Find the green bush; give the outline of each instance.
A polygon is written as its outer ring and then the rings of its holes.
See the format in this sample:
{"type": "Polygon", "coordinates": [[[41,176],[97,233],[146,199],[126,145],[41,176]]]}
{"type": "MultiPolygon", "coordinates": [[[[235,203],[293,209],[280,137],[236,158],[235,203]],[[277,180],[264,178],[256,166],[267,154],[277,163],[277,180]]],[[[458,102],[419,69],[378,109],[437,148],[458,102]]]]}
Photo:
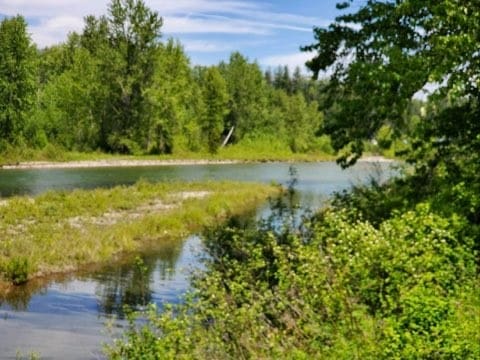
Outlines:
{"type": "Polygon", "coordinates": [[[15,285],[20,285],[25,283],[28,281],[28,277],[31,271],[31,266],[28,258],[24,257],[15,257],[7,262],[5,266],[4,273],[4,277],[9,281],[15,285]]]}
{"type": "Polygon", "coordinates": [[[133,319],[124,339],[118,339],[109,352],[110,358],[151,359],[183,358],[235,359],[239,358],[414,359],[474,359],[480,356],[480,337],[474,329],[479,316],[466,318],[464,314],[478,312],[479,307],[464,300],[476,298],[474,285],[478,284],[471,239],[462,235],[466,222],[456,215],[448,218],[433,213],[428,204],[421,204],[411,211],[400,212],[374,226],[360,218],[354,209],[325,210],[321,215],[304,217],[300,222],[291,202],[279,201],[270,220],[258,223],[233,219],[227,227],[210,232],[205,240],[207,255],[205,262],[206,271],[193,279],[193,290],[185,304],[159,314],[152,308],[147,315],[148,321],[141,328],[133,319]]]}

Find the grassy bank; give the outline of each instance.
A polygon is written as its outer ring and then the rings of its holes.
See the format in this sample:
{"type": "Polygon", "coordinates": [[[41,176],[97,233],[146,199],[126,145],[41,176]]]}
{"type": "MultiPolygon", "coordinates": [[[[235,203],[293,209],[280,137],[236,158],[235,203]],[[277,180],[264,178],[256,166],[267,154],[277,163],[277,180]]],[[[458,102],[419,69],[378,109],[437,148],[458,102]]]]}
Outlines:
{"type": "Polygon", "coordinates": [[[180,151],[167,155],[128,155],[114,154],[99,152],[77,152],[67,151],[53,145],[47,145],[44,149],[12,148],[0,154],[0,165],[10,165],[24,162],[39,161],[50,161],[57,162],[80,161],[117,160],[181,160],[185,159],[198,160],[214,160],[261,161],[330,161],[336,158],[331,153],[323,152],[295,153],[288,149],[269,147],[265,145],[260,146],[259,144],[247,145],[240,144],[220,149],[215,155],[204,151],[196,152],[180,151]]]}
{"type": "Polygon", "coordinates": [[[112,189],[78,190],[71,192],[50,192],[34,198],[18,197],[5,200],[0,204],[0,276],[4,283],[21,283],[33,277],[55,272],[73,270],[88,264],[112,260],[117,255],[153,246],[163,241],[181,238],[204,227],[217,223],[233,214],[239,214],[255,206],[277,191],[274,186],[254,184],[221,182],[185,183],[174,182],[153,184],[142,181],[130,187],[116,187],[112,189]]]}

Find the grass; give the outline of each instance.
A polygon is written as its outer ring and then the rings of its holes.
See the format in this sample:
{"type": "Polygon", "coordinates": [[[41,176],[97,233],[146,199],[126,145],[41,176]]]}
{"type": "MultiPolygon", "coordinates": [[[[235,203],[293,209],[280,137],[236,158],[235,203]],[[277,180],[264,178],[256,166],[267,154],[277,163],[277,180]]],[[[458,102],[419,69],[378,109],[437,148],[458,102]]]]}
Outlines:
{"type": "Polygon", "coordinates": [[[180,150],[173,154],[165,155],[130,155],[112,154],[100,152],[80,152],[68,151],[50,144],[42,149],[17,148],[11,147],[6,151],[0,153],[0,165],[13,164],[28,161],[53,161],[57,162],[78,161],[113,160],[182,160],[186,159],[197,160],[228,160],[253,161],[330,161],[335,159],[335,156],[321,151],[305,153],[295,153],[287,148],[271,147],[264,144],[239,144],[226,147],[218,150],[217,154],[212,154],[205,151],[197,152],[184,151],[180,150]]]}
{"type": "Polygon", "coordinates": [[[107,189],[64,191],[49,192],[34,198],[16,197],[9,199],[0,206],[0,283],[20,284],[31,278],[55,272],[75,270],[88,264],[110,261],[121,254],[154,247],[163,241],[177,240],[223,220],[234,214],[239,214],[253,208],[279,189],[273,186],[257,184],[226,182],[182,183],[176,182],[155,184],[141,181],[130,187],[123,186],[107,189]]]}

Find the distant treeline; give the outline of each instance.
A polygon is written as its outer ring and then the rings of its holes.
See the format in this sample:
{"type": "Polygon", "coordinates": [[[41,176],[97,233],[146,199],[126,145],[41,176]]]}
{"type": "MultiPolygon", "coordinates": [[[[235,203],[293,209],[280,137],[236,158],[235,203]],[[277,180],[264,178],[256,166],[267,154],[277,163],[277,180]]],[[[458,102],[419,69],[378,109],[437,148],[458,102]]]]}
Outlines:
{"type": "Polygon", "coordinates": [[[97,151],[127,154],[166,154],[176,152],[216,152],[221,145],[258,142],[269,143],[274,148],[285,148],[292,152],[331,151],[329,137],[319,137],[318,132],[322,125],[323,115],[319,109],[323,83],[304,76],[298,68],[291,74],[287,66],[263,71],[256,62],[252,62],[238,52],[232,53],[228,62],[222,62],[216,66],[192,66],[180,43],[171,39],[163,42],[161,36],[162,18],[141,1],[127,0],[111,0],[106,17],[87,16],[82,33],[70,33],[64,43],[38,50],[29,38],[27,23],[22,16],[3,18],[0,27],[0,152],[19,147],[40,149],[50,144],[68,151],[97,151]]]}

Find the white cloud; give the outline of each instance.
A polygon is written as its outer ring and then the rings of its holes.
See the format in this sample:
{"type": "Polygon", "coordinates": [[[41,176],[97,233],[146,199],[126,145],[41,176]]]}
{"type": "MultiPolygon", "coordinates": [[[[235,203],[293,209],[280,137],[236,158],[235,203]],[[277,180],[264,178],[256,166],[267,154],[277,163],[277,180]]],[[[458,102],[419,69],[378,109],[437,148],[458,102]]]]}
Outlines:
{"type": "Polygon", "coordinates": [[[273,22],[277,24],[290,24],[290,26],[295,25],[299,28],[302,29],[308,28],[310,32],[314,26],[328,26],[331,21],[323,19],[312,17],[298,15],[286,13],[282,13],[266,11],[243,11],[241,12],[244,16],[254,18],[258,20],[273,22]]]}
{"type": "Polygon", "coordinates": [[[266,27],[258,26],[251,22],[242,20],[236,19],[200,18],[166,16],[164,20],[163,32],[176,34],[187,33],[191,34],[198,33],[209,33],[232,34],[247,34],[266,35],[271,32],[266,27]]]}
{"type": "Polygon", "coordinates": [[[302,71],[304,73],[308,72],[308,71],[304,63],[309,60],[313,57],[311,53],[305,53],[299,51],[299,52],[287,54],[283,54],[271,56],[266,57],[259,59],[259,63],[264,66],[269,67],[274,67],[287,65],[291,70],[298,66],[302,71]]]}
{"type": "MultiPolygon", "coordinates": [[[[295,31],[310,32],[313,25],[321,25],[321,20],[311,17],[271,11],[272,5],[255,3],[250,1],[240,0],[146,0],[146,5],[160,13],[164,18],[163,32],[168,34],[203,33],[242,34],[268,35],[277,29],[281,29],[295,31]]],[[[39,46],[47,46],[64,40],[69,32],[81,30],[80,20],[88,14],[98,15],[107,13],[108,1],[88,0],[81,1],[75,0],[0,0],[0,14],[11,15],[21,14],[37,25],[31,26],[32,37],[39,46]],[[71,22],[64,20],[71,19],[71,22]]]]}
{"type": "Polygon", "coordinates": [[[207,53],[222,52],[235,50],[230,42],[229,44],[220,42],[216,42],[200,40],[185,40],[181,42],[187,52],[194,52],[207,53]]]}
{"type": "Polygon", "coordinates": [[[97,1],[59,0],[0,0],[0,13],[7,15],[15,15],[20,14],[28,18],[39,17],[45,17],[52,18],[60,16],[78,16],[82,17],[91,14],[100,14],[106,12],[106,1],[97,1]]]}
{"type": "MultiPolygon", "coordinates": [[[[89,0],[77,1],[79,0],[0,0],[0,13],[8,15],[22,14],[26,17],[49,16],[55,16],[69,14],[74,14],[82,16],[93,14],[101,14],[106,12],[109,1],[89,0]]],[[[199,0],[145,0],[147,6],[158,11],[162,15],[169,15],[178,13],[201,12],[216,12],[237,14],[247,11],[254,11],[261,8],[254,3],[243,1],[199,0]]]]}
{"type": "Polygon", "coordinates": [[[80,32],[84,25],[82,17],[66,16],[59,16],[57,17],[41,20],[38,25],[30,26],[29,29],[33,41],[41,46],[49,46],[59,42],[65,40],[67,34],[73,31],[80,32]]]}

